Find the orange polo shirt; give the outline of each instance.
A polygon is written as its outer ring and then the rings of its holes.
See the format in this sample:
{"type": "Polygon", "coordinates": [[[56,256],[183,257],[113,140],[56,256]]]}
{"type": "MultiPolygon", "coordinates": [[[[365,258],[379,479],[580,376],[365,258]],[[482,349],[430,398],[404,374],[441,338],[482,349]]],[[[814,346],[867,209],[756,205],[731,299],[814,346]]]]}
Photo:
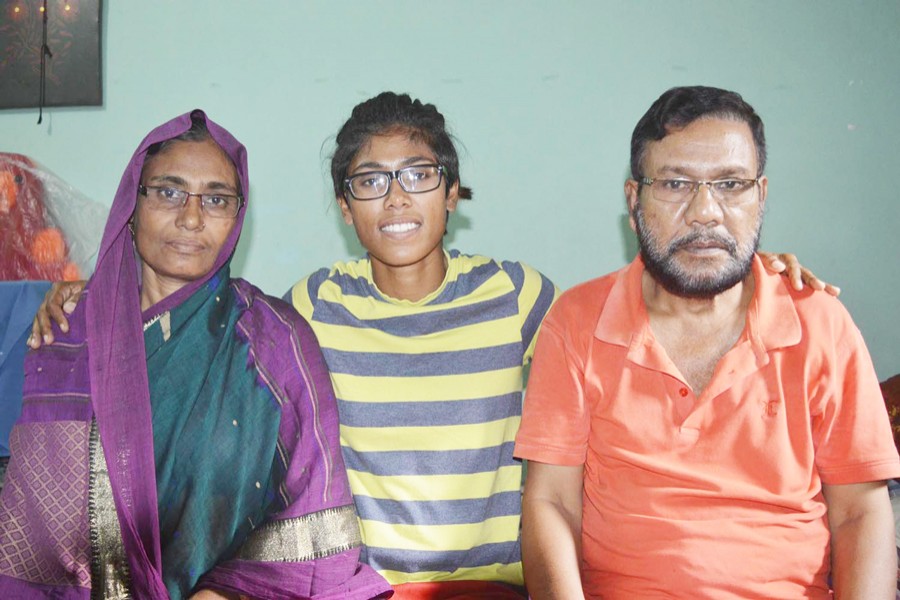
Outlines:
{"type": "Polygon", "coordinates": [[[588,598],[828,598],[829,538],[822,484],[846,484],[900,477],[900,464],[875,373],[862,338],[842,304],[824,293],[792,291],[781,276],[766,273],[758,258],[752,264],[756,287],[741,338],[720,361],[707,388],[697,397],[652,334],[641,291],[642,261],[638,258],[625,269],[581,285],[563,294],[543,323],[528,386],[521,427],[516,440],[515,456],[550,464],[584,465],[582,579],[588,598]]]}

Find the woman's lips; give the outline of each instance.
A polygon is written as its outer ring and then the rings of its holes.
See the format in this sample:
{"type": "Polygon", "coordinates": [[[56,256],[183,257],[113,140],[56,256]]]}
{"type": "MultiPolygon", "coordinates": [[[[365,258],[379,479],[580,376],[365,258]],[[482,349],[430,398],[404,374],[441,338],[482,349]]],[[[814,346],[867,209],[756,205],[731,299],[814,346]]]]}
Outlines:
{"type": "Polygon", "coordinates": [[[193,254],[205,251],[206,247],[204,244],[195,241],[185,240],[172,240],[167,243],[168,246],[177,252],[185,254],[193,254]]]}
{"type": "Polygon", "coordinates": [[[404,234],[418,229],[421,227],[421,223],[413,221],[396,221],[381,225],[379,228],[382,232],[390,234],[404,234]]]}

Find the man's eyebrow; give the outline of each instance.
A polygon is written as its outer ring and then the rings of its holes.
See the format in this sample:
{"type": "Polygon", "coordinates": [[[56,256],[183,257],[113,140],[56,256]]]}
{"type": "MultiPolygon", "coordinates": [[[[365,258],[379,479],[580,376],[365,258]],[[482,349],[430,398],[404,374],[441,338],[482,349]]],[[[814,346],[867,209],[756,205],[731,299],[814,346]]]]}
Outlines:
{"type": "MultiPolygon", "coordinates": [[[[373,170],[386,171],[391,170],[388,165],[374,161],[367,161],[356,166],[352,172],[369,171],[373,170]]],[[[399,168],[424,163],[434,164],[436,161],[433,157],[425,156],[414,156],[403,159],[399,163],[399,168]]]]}
{"type": "MultiPolygon", "coordinates": [[[[718,179],[723,177],[738,176],[746,177],[748,173],[753,172],[753,170],[744,165],[727,165],[715,169],[713,179],[718,179]]],[[[688,178],[695,178],[696,169],[679,165],[666,165],[659,168],[660,174],[674,176],[678,176],[688,178]]]]}

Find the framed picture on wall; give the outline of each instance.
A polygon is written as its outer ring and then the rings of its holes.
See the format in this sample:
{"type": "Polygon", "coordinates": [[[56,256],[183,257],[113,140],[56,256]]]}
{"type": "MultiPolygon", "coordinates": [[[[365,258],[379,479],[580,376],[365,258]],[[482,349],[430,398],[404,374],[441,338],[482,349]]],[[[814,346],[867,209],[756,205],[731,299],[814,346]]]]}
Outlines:
{"type": "Polygon", "coordinates": [[[101,0],[0,0],[0,108],[17,108],[75,106],[97,106],[102,104],[101,65],[101,0]]]}

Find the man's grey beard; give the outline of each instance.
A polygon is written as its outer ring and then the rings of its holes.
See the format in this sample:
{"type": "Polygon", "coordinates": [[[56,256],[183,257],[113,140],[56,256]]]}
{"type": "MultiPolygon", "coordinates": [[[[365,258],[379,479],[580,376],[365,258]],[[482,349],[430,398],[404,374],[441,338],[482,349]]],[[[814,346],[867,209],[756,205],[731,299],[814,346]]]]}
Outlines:
{"type": "Polygon", "coordinates": [[[733,239],[711,231],[695,230],[670,242],[664,250],[659,248],[659,243],[654,234],[647,229],[644,221],[640,201],[635,206],[633,213],[641,256],[647,271],[668,292],[681,297],[696,299],[709,299],[733,287],[745,279],[751,271],[752,261],[759,244],[763,215],[759,216],[755,233],[750,243],[739,246],[733,239]],[[679,249],[698,242],[713,242],[724,247],[732,258],[719,272],[709,276],[704,276],[690,272],[675,261],[675,254],[679,249]]]}

